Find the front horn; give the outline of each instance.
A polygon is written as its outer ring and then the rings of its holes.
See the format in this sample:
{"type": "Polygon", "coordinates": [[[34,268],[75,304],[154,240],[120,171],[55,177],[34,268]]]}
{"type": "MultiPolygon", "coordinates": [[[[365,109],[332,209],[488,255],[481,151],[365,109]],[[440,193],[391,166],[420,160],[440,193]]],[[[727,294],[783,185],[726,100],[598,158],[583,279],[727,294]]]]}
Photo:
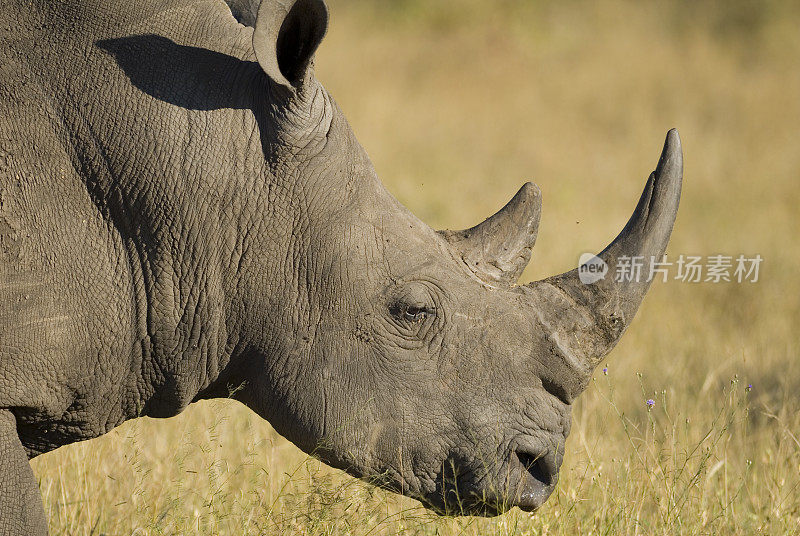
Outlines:
{"type": "MultiPolygon", "coordinates": [[[[598,363],[614,346],[632,320],[650,285],[650,263],[662,261],[675,221],[680,199],[683,170],[683,159],[680,139],[677,130],[673,129],[668,132],[658,166],[648,179],[643,193],[634,213],[618,237],[598,256],[608,267],[604,278],[592,283],[581,281],[579,268],[566,273],[526,285],[522,290],[533,309],[554,352],[560,355],[577,374],[580,385],[585,386],[598,363]],[[619,262],[625,270],[633,264],[633,259],[642,259],[641,278],[617,280],[619,262]]],[[[596,258],[591,263],[602,268],[602,263],[596,258]]]]}

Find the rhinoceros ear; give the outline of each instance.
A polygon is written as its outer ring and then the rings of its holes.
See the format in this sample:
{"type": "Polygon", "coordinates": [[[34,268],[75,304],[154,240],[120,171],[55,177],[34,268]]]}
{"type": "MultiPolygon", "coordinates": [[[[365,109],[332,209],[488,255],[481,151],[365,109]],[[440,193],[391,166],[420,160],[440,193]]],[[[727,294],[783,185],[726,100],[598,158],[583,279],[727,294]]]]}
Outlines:
{"type": "Polygon", "coordinates": [[[327,31],[329,16],[327,7],[324,0],[263,0],[258,9],[254,27],[253,45],[258,62],[266,74],[276,83],[292,90],[300,89],[310,76],[313,57],[327,31]]]}
{"type": "Polygon", "coordinates": [[[537,186],[529,182],[522,187],[508,204],[495,214],[480,224],[470,229],[461,231],[439,231],[469,267],[479,278],[490,284],[512,285],[518,280],[531,258],[531,251],[536,241],[541,213],[541,192],[537,186]]]}
{"type": "Polygon", "coordinates": [[[233,16],[240,23],[250,27],[254,27],[257,13],[257,9],[259,4],[258,0],[225,0],[229,7],[233,16]]]}

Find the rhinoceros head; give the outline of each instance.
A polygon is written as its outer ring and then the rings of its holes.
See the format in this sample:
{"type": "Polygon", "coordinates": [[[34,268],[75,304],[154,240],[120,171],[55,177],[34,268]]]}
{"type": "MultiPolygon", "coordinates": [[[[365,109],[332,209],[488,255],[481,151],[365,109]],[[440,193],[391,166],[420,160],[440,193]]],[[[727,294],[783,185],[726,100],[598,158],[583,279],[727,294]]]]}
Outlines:
{"type": "Polygon", "coordinates": [[[647,280],[618,282],[613,277],[619,258],[663,256],[678,208],[682,174],[682,158],[678,133],[670,131],[656,171],[649,177],[637,209],[620,235],[599,256],[612,274],[592,284],[582,284],[577,270],[526,285],[516,284],[530,258],[540,217],[541,195],[538,187],[526,183],[503,209],[476,227],[462,231],[435,231],[414,216],[385,190],[335,102],[312,75],[313,54],[326,31],[328,16],[323,0],[265,0],[254,13],[254,49],[272,96],[269,113],[278,118],[277,143],[264,149],[279,190],[286,192],[285,218],[293,224],[292,246],[263,253],[287,267],[283,294],[274,291],[267,306],[270,325],[254,322],[251,332],[270,332],[259,340],[246,385],[238,396],[296,444],[334,466],[420,500],[440,512],[492,515],[516,505],[531,512],[541,506],[555,487],[570,426],[571,404],[586,386],[598,361],[613,347],[631,321],[649,285],[647,280]]]}

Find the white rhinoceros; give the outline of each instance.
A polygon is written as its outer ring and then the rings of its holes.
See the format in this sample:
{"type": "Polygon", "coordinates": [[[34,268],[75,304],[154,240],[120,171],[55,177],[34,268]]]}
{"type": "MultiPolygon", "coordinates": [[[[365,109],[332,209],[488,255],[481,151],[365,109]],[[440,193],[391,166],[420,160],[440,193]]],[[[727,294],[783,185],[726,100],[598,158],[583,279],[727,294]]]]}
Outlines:
{"type": "MultiPolygon", "coordinates": [[[[323,0],[265,0],[258,6],[214,0],[2,0],[0,7],[0,534],[46,534],[46,522],[29,458],[70,443],[100,436],[130,418],[174,416],[195,400],[232,395],[269,421],[285,437],[329,464],[415,498],[441,513],[493,515],[515,506],[531,511],[541,506],[554,489],[570,424],[571,403],[586,386],[592,370],[623,334],[648,288],[648,280],[616,282],[612,276],[584,285],[577,270],[528,285],[516,285],[536,236],[541,202],[538,188],[527,183],[503,210],[466,232],[434,232],[386,192],[334,100],[312,74],[313,56],[327,30],[328,12],[323,0]]],[[[625,230],[599,256],[612,273],[622,257],[661,257],[670,235],[680,200],[682,161],[678,134],[671,130],[658,166],[625,230]]]]}

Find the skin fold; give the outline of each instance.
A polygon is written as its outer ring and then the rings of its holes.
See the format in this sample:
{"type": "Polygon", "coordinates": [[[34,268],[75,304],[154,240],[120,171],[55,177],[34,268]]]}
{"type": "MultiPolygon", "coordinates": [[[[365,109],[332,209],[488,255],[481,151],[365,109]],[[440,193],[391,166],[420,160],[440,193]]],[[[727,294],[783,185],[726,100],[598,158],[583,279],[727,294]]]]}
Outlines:
{"type": "MultiPolygon", "coordinates": [[[[249,406],[300,448],[349,473],[418,499],[439,513],[496,515],[515,505],[531,512],[541,506],[556,486],[573,401],[585,387],[595,364],[616,344],[647,290],[647,282],[581,284],[575,271],[528,285],[516,285],[535,241],[542,193],[529,183],[499,213],[471,230],[437,232],[420,221],[387,192],[332,97],[313,76],[313,56],[328,28],[328,11],[322,0],[266,0],[260,2],[209,0],[74,1],[0,0],[0,534],[46,534],[46,522],[28,459],[67,444],[100,436],[132,417],[173,417],[195,400],[230,396],[249,406]]],[[[600,256],[613,269],[619,256],[663,254],[677,211],[682,171],[680,141],[671,130],[661,158],[627,227],[600,256]]]]}

